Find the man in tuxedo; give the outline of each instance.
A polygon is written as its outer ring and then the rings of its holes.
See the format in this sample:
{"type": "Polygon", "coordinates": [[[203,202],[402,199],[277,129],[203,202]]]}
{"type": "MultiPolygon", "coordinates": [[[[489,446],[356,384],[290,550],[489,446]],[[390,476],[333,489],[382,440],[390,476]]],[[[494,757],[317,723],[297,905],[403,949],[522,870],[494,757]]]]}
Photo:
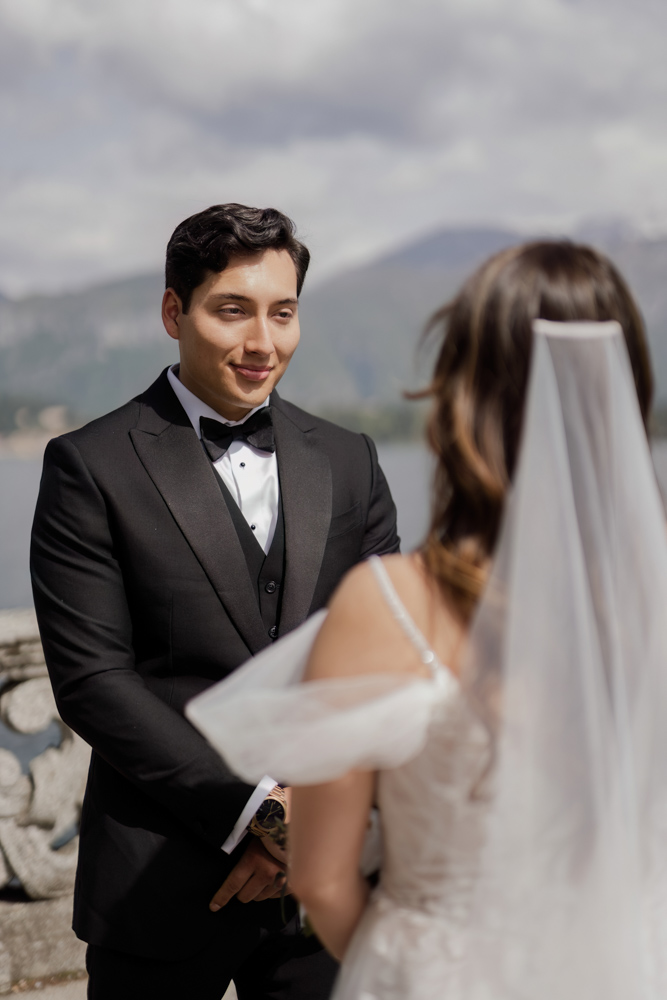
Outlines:
{"type": "Polygon", "coordinates": [[[215,206],[184,221],[168,243],[163,318],[167,333],[179,342],[180,363],[163,372],[145,392],[121,408],[49,443],[33,530],[32,565],[34,596],[45,653],[61,717],[94,748],[82,816],[74,915],[74,931],[88,943],[89,995],[93,1000],[220,999],[232,978],[241,999],[325,1000],[332,985],[336,965],[312,937],[301,934],[294,900],[280,899],[285,865],[248,828],[275,784],[268,776],[255,790],[238,779],[183,716],[184,704],[325,604],[345,571],[367,556],[398,551],[395,509],[372,442],[309,414],[282,399],[275,390],[299,341],[298,299],[310,256],[295,238],[293,223],[279,212],[231,204],[215,206]]]}

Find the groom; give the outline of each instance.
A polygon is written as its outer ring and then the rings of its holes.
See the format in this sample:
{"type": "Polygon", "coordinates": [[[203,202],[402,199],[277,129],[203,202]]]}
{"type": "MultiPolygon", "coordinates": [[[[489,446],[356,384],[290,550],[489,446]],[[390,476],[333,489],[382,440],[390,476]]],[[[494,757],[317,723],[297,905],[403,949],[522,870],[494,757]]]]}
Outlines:
{"type": "Polygon", "coordinates": [[[184,704],[325,604],[345,571],[367,556],[398,551],[394,506],[372,442],[297,409],[274,391],[299,342],[298,298],[309,262],[309,251],[295,239],[292,222],[279,212],[228,204],[209,208],[179,224],[168,245],[162,321],[179,346],[180,364],[164,372],[140,397],[83,428],[52,441],[47,449],[33,532],[32,565],[34,596],[47,661],[61,718],[94,747],[82,818],[74,918],[75,932],[88,943],[89,995],[94,1000],[219,1000],[233,977],[240,999],[325,1000],[331,987],[336,966],[314,939],[301,933],[294,901],[279,899],[283,865],[247,829],[274,784],[268,777],[255,789],[240,781],[183,717],[184,704]]]}

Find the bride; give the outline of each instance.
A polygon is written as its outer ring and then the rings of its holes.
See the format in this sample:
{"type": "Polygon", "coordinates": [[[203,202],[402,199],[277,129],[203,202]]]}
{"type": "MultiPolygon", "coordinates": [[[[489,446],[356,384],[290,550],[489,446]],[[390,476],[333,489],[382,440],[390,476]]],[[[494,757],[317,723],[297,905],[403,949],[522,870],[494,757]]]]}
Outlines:
{"type": "Polygon", "coordinates": [[[653,382],[641,318],[626,285],[609,261],[592,249],[567,242],[540,242],[505,250],[485,263],[431,322],[443,337],[429,393],[434,401],[427,437],[437,460],[430,531],[416,554],[371,560],[349,573],[327,609],[189,705],[189,715],[243,778],[255,782],[267,772],[293,788],[289,833],[290,882],[318,936],[342,964],[336,1000],[623,1000],[667,997],[667,538],[646,435],[653,382]],[[372,808],[378,808],[383,846],[379,883],[374,889],[360,871],[372,808]]]}

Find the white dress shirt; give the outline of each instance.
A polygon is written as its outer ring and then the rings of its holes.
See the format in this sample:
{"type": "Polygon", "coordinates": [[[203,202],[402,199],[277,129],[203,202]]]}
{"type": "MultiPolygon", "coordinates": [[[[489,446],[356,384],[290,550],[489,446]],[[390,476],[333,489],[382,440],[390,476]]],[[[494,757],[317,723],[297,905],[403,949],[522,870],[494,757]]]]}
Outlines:
{"type": "MultiPolygon", "coordinates": [[[[276,454],[259,451],[243,440],[235,440],[221,458],[213,463],[214,468],[231,493],[265,553],[269,551],[275,531],[279,506],[279,484],[276,454]]],[[[197,397],[179,381],[177,363],[167,373],[168,380],[200,440],[200,417],[207,417],[231,426],[242,423],[258,410],[269,404],[269,399],[252,410],[240,421],[229,421],[197,397]]],[[[277,782],[266,775],[260,782],[248,800],[231,833],[222,846],[223,852],[231,853],[243,837],[254,814],[277,782]]]]}
{"type": "MultiPolygon", "coordinates": [[[[213,463],[214,468],[229,490],[265,553],[269,551],[276,528],[279,504],[279,480],[276,454],[260,451],[242,440],[235,440],[223,456],[213,463]]],[[[236,426],[243,423],[253,414],[269,404],[269,399],[252,410],[241,421],[231,421],[223,417],[196,396],[181,383],[177,376],[178,364],[168,370],[168,381],[201,440],[200,417],[207,417],[230,426],[236,426]]]]}

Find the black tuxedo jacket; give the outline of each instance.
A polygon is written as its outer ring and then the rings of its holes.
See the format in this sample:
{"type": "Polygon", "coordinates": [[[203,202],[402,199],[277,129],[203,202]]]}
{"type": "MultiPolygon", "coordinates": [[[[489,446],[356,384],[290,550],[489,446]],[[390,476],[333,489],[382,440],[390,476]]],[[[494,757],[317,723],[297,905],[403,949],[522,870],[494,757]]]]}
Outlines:
{"type": "MultiPolygon", "coordinates": [[[[221,850],[252,790],[235,776],[182,714],[186,702],[271,642],[263,623],[244,554],[214,471],[164,372],[146,392],[122,408],[49,443],[34,523],[31,562],[35,603],[48,667],[62,719],[94,747],[82,818],[73,928],[87,942],[153,958],[181,958],[196,953],[217,929],[214,921],[227,921],[233,938],[279,919],[277,901],[242,905],[235,900],[217,914],[209,913],[208,902],[242,852],[243,844],[229,857],[221,850]]],[[[395,509],[371,441],[301,411],[273,394],[272,402],[285,535],[285,564],[279,634],[286,634],[326,602],[344,573],[367,555],[397,552],[395,509]]]]}

